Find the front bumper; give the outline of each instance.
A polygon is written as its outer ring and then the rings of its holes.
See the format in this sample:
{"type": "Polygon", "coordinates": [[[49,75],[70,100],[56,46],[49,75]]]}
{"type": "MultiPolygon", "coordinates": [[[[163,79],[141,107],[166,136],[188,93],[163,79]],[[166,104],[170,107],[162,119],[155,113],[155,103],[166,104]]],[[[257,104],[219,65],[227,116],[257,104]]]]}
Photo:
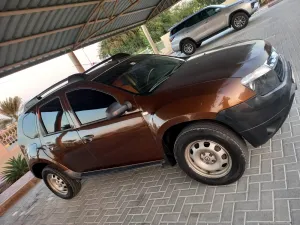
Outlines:
{"type": "Polygon", "coordinates": [[[256,1],[251,1],[250,3],[250,7],[248,7],[248,10],[246,11],[248,11],[250,15],[252,15],[259,10],[260,6],[259,2],[255,0],[256,1]],[[252,5],[253,3],[253,7],[252,5]]]}
{"type": "Polygon", "coordinates": [[[181,51],[180,50],[179,43],[174,43],[176,44],[171,43],[172,50],[175,52],[181,51]]]}
{"type": "Polygon", "coordinates": [[[278,87],[270,93],[264,96],[256,96],[245,102],[231,108],[222,111],[218,113],[217,120],[228,125],[245,138],[252,146],[257,147],[267,142],[278,130],[281,127],[288,115],[292,106],[295,94],[296,86],[294,81],[292,69],[290,63],[282,58],[284,72],[285,74],[285,78],[279,87],[278,87]]]}

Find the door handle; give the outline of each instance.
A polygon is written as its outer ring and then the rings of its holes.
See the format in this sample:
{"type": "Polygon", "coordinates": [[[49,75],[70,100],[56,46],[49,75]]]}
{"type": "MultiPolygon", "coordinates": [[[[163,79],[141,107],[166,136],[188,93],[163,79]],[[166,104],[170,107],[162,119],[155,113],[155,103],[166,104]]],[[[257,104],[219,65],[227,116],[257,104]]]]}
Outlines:
{"type": "Polygon", "coordinates": [[[87,135],[82,138],[84,142],[85,143],[89,143],[93,141],[94,135],[87,135]]]}

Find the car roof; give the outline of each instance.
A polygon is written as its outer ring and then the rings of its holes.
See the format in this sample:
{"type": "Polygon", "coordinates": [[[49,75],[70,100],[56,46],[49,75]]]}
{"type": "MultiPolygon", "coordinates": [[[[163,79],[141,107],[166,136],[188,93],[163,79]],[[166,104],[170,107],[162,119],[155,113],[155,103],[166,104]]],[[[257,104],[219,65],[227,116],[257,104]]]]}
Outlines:
{"type": "Polygon", "coordinates": [[[130,54],[124,53],[120,53],[115,55],[104,60],[90,68],[83,73],[80,73],[74,74],[54,84],[24,104],[24,107],[23,112],[25,113],[27,112],[34,107],[46,96],[50,96],[55,93],[59,90],[73,83],[86,80],[91,80],[89,79],[93,74],[97,74],[99,75],[103,69],[104,68],[106,68],[105,71],[110,68],[119,63],[130,56],[130,54]]]}
{"type": "Polygon", "coordinates": [[[193,16],[204,10],[208,8],[215,7],[219,7],[224,8],[227,6],[223,5],[210,5],[197,11],[193,14],[192,14],[185,18],[181,21],[170,28],[169,29],[170,32],[172,30],[181,24],[185,22],[193,16]]]}
{"type": "MultiPolygon", "coordinates": [[[[80,73],[74,74],[56,83],[45,90],[24,104],[23,114],[27,112],[37,105],[45,98],[50,96],[56,93],[60,90],[76,82],[83,81],[91,81],[102,74],[106,71],[123,62],[128,59],[133,59],[136,57],[143,57],[141,56],[147,57],[145,56],[151,57],[155,55],[156,54],[140,54],[131,56],[131,55],[124,53],[120,53],[118,54],[113,56],[97,64],[89,69],[83,73],[80,73]]],[[[164,57],[181,58],[179,57],[171,56],[166,56],[164,57]]],[[[182,58],[180,59],[185,59],[185,57],[181,57],[182,58]]]]}

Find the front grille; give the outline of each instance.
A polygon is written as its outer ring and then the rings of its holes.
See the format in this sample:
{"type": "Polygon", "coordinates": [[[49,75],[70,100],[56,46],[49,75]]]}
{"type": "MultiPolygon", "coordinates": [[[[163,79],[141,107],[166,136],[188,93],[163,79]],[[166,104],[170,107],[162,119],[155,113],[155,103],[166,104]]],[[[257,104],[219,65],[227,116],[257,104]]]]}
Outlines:
{"type": "Polygon", "coordinates": [[[276,67],[274,69],[278,76],[280,81],[282,82],[284,80],[285,76],[283,65],[283,64],[280,58],[279,57],[276,67]]]}

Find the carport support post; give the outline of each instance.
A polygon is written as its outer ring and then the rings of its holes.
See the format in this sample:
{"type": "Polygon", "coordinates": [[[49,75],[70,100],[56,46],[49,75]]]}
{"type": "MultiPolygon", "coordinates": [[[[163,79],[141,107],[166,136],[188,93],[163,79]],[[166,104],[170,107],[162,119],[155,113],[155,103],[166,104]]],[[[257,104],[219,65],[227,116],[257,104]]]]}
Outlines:
{"type": "Polygon", "coordinates": [[[85,71],[83,67],[76,56],[73,51],[71,52],[69,52],[68,55],[72,62],[74,66],[75,66],[79,73],[83,73],[85,71]]]}
{"type": "Polygon", "coordinates": [[[147,25],[143,25],[141,26],[144,33],[147,39],[150,44],[152,49],[155,54],[159,54],[159,52],[149,32],[146,26],[147,25]]]}

